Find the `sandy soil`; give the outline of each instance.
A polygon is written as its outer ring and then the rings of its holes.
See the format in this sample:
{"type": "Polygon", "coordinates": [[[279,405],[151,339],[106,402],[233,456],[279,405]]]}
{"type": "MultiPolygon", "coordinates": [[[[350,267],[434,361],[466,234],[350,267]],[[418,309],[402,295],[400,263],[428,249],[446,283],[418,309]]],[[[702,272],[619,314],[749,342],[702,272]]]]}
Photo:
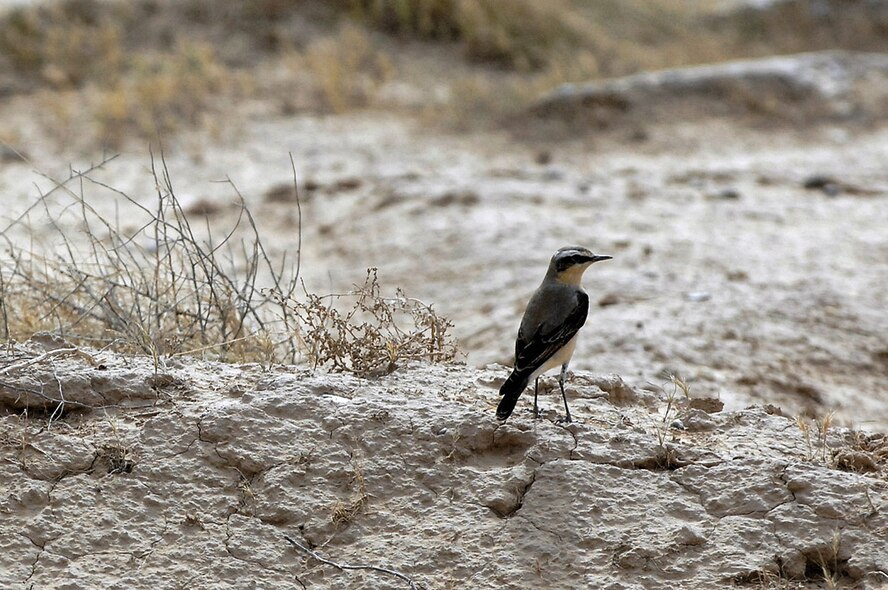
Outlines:
{"type": "MultiPolygon", "coordinates": [[[[808,130],[750,127],[717,120],[587,134],[581,140],[519,139],[508,131],[449,135],[416,121],[374,112],[335,117],[272,115],[260,101],[244,106],[222,140],[197,131],[167,147],[167,162],[179,196],[187,203],[206,201],[220,206],[209,220],[220,228],[232,220],[234,191],[220,179],[230,178],[246,196],[274,256],[297,250],[296,204],[276,202],[265,195],[291,182],[288,152],[293,153],[303,183],[312,183],[315,190],[303,190],[303,277],[309,290],[336,293],[363,279],[366,267],[378,266],[383,287],[401,287],[451,318],[469,364],[508,363],[523,305],[542,277],[552,251],[565,244],[582,244],[615,259],[591,268],[584,281],[594,304],[573,361],[573,368],[619,373],[634,384],[662,383],[664,371],[678,372],[698,394],[720,396],[732,410],[756,401],[781,405],[788,413],[837,411],[838,418],[868,430],[888,427],[888,233],[888,170],[888,128],[821,126],[808,130]],[[802,186],[815,174],[834,179],[838,194],[802,186]]],[[[102,155],[60,156],[37,138],[22,143],[31,160],[0,165],[0,185],[8,211],[20,211],[53,184],[33,171],[66,177],[69,156],[77,169],[102,155]]],[[[147,149],[134,145],[94,176],[148,204],[154,198],[147,149]]],[[[97,207],[126,218],[125,205],[103,188],[86,186],[86,194],[97,207]]],[[[24,99],[7,106],[7,112],[20,112],[28,106],[24,99]]]]}

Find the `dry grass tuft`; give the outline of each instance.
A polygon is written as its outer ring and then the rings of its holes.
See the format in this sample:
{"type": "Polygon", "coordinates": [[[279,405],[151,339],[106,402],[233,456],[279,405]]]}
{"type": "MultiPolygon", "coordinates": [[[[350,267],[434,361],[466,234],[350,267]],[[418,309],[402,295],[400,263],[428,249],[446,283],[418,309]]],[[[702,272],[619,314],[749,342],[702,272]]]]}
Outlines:
{"type": "Polygon", "coordinates": [[[377,376],[390,373],[396,369],[399,362],[409,360],[425,360],[431,362],[452,362],[458,355],[457,347],[449,332],[452,322],[436,314],[432,306],[406,296],[399,288],[393,297],[382,297],[375,268],[368,270],[365,282],[350,293],[322,296],[306,293],[306,302],[289,299],[290,309],[301,322],[310,360],[315,367],[324,366],[335,372],[350,372],[363,377],[377,376]],[[351,300],[351,307],[341,313],[332,303],[351,300]]]}
{"type": "Polygon", "coordinates": [[[331,507],[331,520],[337,527],[346,526],[355,520],[357,516],[364,512],[369,502],[370,497],[366,490],[366,483],[364,477],[363,468],[361,464],[354,456],[352,459],[352,468],[353,472],[350,484],[354,489],[352,494],[348,502],[338,501],[331,507]]]}
{"type": "Polygon", "coordinates": [[[458,43],[468,60],[520,71],[542,70],[557,63],[568,64],[580,53],[593,52],[602,72],[613,74],[640,67],[645,61],[688,57],[695,52],[701,60],[702,30],[692,32],[694,12],[678,3],[667,0],[599,0],[595,1],[555,0],[540,2],[528,0],[353,0],[349,4],[352,17],[372,27],[402,37],[458,43]],[[685,53],[682,45],[690,45],[685,53]]]}
{"type": "Polygon", "coordinates": [[[14,8],[0,20],[0,52],[17,73],[34,82],[42,82],[58,88],[78,86],[91,79],[100,78],[112,79],[119,74],[124,60],[123,31],[118,19],[95,0],[67,0],[67,1],[14,8]]]}
{"type": "Polygon", "coordinates": [[[178,36],[160,32],[150,48],[139,46],[133,39],[141,38],[140,23],[146,9],[143,5],[114,4],[92,0],[65,0],[61,2],[22,6],[0,16],[0,56],[0,68],[6,64],[30,89],[43,88],[51,91],[41,95],[44,111],[55,119],[49,130],[62,145],[82,132],[83,121],[92,122],[95,140],[107,146],[118,147],[128,135],[151,139],[166,136],[201,122],[201,113],[213,111],[214,97],[237,98],[249,91],[248,76],[231,70],[218,59],[215,45],[192,40],[170,41],[178,36]]]}
{"type": "Polygon", "coordinates": [[[671,388],[662,387],[658,388],[665,393],[666,405],[662,414],[661,420],[655,424],[656,432],[658,440],[658,444],[665,452],[666,448],[666,440],[670,430],[679,418],[678,404],[681,401],[687,402],[690,398],[690,386],[679,376],[669,372],[666,376],[671,388]],[[681,391],[681,397],[678,396],[681,391]]]}
{"type": "Polygon", "coordinates": [[[218,60],[213,47],[204,43],[181,43],[173,52],[135,56],[129,67],[128,75],[118,77],[113,84],[100,89],[92,101],[98,139],[104,145],[119,147],[129,135],[144,137],[171,136],[184,127],[193,127],[200,124],[205,113],[211,110],[214,97],[222,93],[229,97],[243,95],[248,91],[250,84],[246,76],[228,71],[218,60]]]}
{"type": "Polygon", "coordinates": [[[380,86],[390,79],[393,74],[393,64],[387,54],[376,48],[368,34],[362,29],[352,25],[347,25],[342,27],[336,35],[319,39],[309,45],[303,58],[296,60],[299,64],[304,63],[310,73],[316,87],[317,101],[324,109],[339,113],[370,105],[380,86]]]}
{"type": "Polygon", "coordinates": [[[806,461],[818,462],[824,465],[834,467],[833,454],[828,443],[828,438],[833,422],[834,412],[830,412],[819,418],[809,419],[802,416],[796,416],[796,424],[803,436],[806,446],[806,461]]]}

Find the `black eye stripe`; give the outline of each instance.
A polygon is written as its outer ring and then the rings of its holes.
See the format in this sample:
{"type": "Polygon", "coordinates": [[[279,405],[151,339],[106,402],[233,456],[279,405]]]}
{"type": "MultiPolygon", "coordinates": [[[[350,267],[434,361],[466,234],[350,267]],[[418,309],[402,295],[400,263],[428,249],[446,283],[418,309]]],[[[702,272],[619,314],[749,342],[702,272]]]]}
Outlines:
{"type": "Polygon", "coordinates": [[[565,270],[570,267],[583,261],[584,257],[581,255],[574,255],[560,259],[556,262],[556,266],[559,271],[565,270]]]}

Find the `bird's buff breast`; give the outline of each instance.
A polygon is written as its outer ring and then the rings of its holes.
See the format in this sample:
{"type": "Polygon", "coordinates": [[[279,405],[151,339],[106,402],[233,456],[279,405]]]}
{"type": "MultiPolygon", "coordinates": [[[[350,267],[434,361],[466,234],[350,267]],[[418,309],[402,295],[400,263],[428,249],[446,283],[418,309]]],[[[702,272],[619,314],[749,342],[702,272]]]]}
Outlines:
{"type": "Polygon", "coordinates": [[[545,372],[553,368],[558,367],[570,361],[575,349],[578,337],[577,333],[568,343],[556,352],[551,358],[532,374],[530,379],[531,381],[545,372]]]}

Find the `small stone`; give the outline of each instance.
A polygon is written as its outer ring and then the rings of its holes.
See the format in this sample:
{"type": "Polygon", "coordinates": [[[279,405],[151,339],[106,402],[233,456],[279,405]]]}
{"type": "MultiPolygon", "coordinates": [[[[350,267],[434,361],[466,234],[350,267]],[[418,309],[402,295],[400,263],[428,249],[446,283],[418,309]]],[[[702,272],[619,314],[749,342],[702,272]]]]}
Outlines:
{"type": "Polygon", "coordinates": [[[550,151],[546,150],[542,150],[536,154],[535,158],[535,162],[540,165],[549,165],[552,161],[552,155],[550,151]]]}
{"type": "Polygon", "coordinates": [[[686,428],[683,422],[679,419],[674,419],[670,424],[670,428],[678,430],[686,430],[686,428]]]}
{"type": "Polygon", "coordinates": [[[687,412],[683,421],[687,431],[694,432],[710,431],[715,429],[717,425],[710,417],[708,413],[700,409],[690,408],[687,412]]]}
{"type": "Polygon", "coordinates": [[[361,179],[356,177],[348,177],[336,181],[333,186],[334,191],[351,191],[361,187],[363,183],[361,179]]]}
{"type": "Polygon", "coordinates": [[[724,188],[710,195],[710,198],[716,200],[739,200],[741,196],[738,190],[731,188],[724,188]]]}
{"type": "Polygon", "coordinates": [[[186,214],[191,215],[213,216],[221,212],[223,208],[221,205],[206,198],[197,198],[184,206],[183,209],[186,214]]]}
{"type": "Polygon", "coordinates": [[[701,291],[697,292],[691,292],[685,293],[685,299],[692,302],[703,302],[707,301],[711,299],[711,294],[707,292],[701,291]]]}
{"type": "Polygon", "coordinates": [[[599,307],[605,307],[613,305],[620,303],[620,299],[618,295],[614,293],[607,293],[599,299],[598,303],[599,307]]]}
{"type": "Polygon", "coordinates": [[[267,202],[295,202],[297,199],[297,194],[293,184],[289,183],[280,183],[268,189],[264,195],[264,200],[267,202]]]}
{"type": "Polygon", "coordinates": [[[838,182],[834,179],[825,175],[815,174],[805,178],[803,182],[803,187],[807,190],[819,190],[828,196],[836,196],[841,192],[841,188],[838,182]]]}
{"type": "Polygon", "coordinates": [[[542,179],[546,181],[559,181],[563,180],[567,176],[564,170],[560,168],[549,166],[543,171],[542,175],[542,179]]]}

